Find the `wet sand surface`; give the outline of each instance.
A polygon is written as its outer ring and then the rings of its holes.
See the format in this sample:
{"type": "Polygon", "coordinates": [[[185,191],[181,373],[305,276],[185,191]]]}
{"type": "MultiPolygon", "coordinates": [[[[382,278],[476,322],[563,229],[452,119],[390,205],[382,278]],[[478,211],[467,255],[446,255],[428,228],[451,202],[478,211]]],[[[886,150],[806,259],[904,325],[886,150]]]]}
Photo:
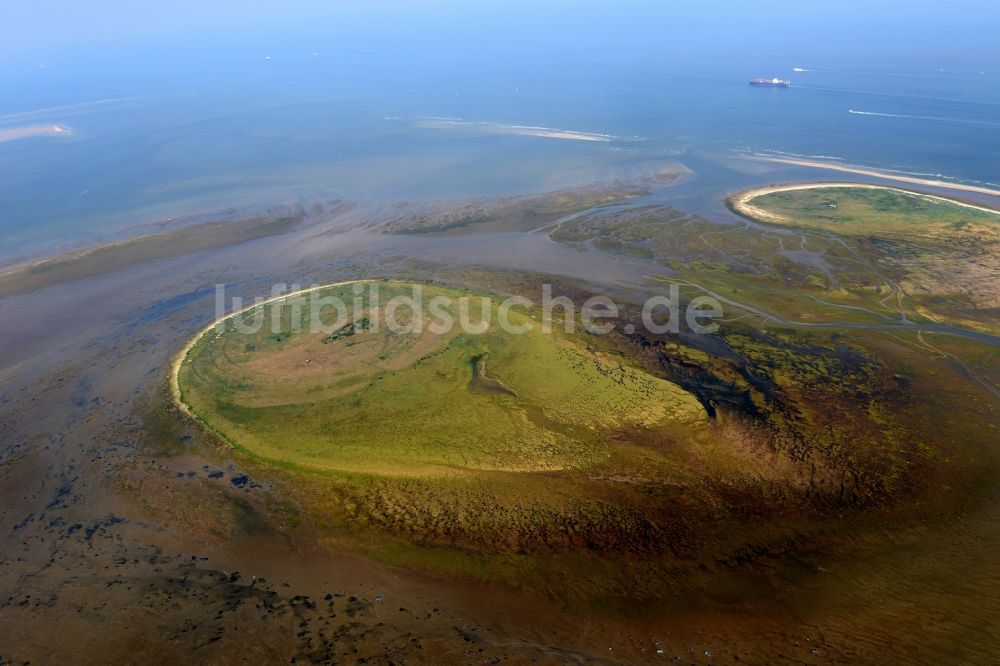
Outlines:
{"type": "Polygon", "coordinates": [[[474,266],[548,274],[610,289],[644,289],[653,266],[559,245],[543,234],[505,233],[439,237],[393,236],[351,228],[365,213],[354,211],[286,234],[159,260],[0,299],[0,433],[0,663],[42,663],[69,659],[89,661],[255,663],[274,662],[477,663],[727,663],[986,662],[996,654],[1000,606],[991,593],[1000,585],[998,502],[958,523],[900,530],[878,543],[857,543],[857,556],[847,561],[804,556],[793,569],[776,566],[774,576],[722,575],[707,589],[666,603],[635,602],[620,608],[581,608],[551,599],[384,566],[316,537],[310,525],[276,525],[282,490],[266,478],[256,478],[177,416],[178,451],[152,450],[142,442],[142,420],[166,398],[170,360],[196,331],[214,318],[214,284],[225,283],[230,295],[264,296],[275,282],[307,284],[368,277],[446,278],[451,270],[474,266]],[[921,652],[898,649],[920,637],[921,652]]]}

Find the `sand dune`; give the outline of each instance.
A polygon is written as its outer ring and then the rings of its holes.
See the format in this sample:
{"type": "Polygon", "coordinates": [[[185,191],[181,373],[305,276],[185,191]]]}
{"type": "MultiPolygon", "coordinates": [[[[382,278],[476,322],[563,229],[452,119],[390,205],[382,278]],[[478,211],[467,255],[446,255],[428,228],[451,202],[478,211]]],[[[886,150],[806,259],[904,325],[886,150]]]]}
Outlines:
{"type": "Polygon", "coordinates": [[[470,121],[448,118],[418,118],[414,126],[425,129],[454,130],[462,130],[479,134],[502,134],[583,141],[602,142],[609,142],[614,138],[609,135],[546,127],[508,124],[479,121],[470,121]]]}
{"type": "Polygon", "coordinates": [[[28,138],[44,136],[58,136],[70,134],[70,129],[60,125],[34,125],[32,126],[27,126],[7,128],[0,128],[0,143],[28,138]]]}

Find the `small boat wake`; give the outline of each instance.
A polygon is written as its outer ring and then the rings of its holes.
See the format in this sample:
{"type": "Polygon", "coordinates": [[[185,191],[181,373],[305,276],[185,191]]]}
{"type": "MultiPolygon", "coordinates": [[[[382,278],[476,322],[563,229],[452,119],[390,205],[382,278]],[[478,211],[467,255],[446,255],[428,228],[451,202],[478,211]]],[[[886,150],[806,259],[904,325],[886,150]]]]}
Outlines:
{"type": "Polygon", "coordinates": [[[43,108],[0,115],[0,121],[13,120],[22,120],[32,118],[37,118],[55,115],[68,115],[70,111],[76,113],[96,110],[100,110],[104,107],[108,107],[123,103],[146,99],[144,96],[131,96],[103,99],[43,108]]]}
{"type": "Polygon", "coordinates": [[[938,122],[942,122],[996,127],[1000,127],[1000,123],[980,120],[952,117],[925,116],[921,115],[900,114],[858,110],[849,108],[848,113],[854,115],[886,118],[905,119],[924,120],[938,122]]]}

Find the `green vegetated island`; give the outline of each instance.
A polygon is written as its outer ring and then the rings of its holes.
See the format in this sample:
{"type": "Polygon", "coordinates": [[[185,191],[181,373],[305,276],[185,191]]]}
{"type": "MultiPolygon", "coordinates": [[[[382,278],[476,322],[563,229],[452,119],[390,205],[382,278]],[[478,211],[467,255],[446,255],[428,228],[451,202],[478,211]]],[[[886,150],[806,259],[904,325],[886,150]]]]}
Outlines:
{"type": "MultiPolygon", "coordinates": [[[[268,324],[250,336],[239,332],[233,317],[226,321],[224,332],[208,331],[190,350],[180,372],[184,402],[208,424],[247,451],[269,461],[299,469],[336,473],[371,473],[389,477],[466,474],[479,471],[531,472],[583,468],[610,455],[604,442],[609,430],[633,428],[652,432],[704,421],[704,410],[691,394],[663,379],[630,366],[621,359],[588,350],[585,341],[561,332],[542,333],[541,323],[524,310],[508,315],[513,333],[497,325],[499,299],[492,299],[489,327],[484,333],[466,332],[459,323],[459,298],[469,299],[470,328],[482,325],[481,296],[421,284],[420,332],[392,332],[381,309],[365,292],[362,308],[354,310],[352,284],[316,291],[317,298],[334,295],[351,304],[344,323],[330,331],[309,331],[313,313],[308,303],[295,314],[285,300],[261,306],[264,321],[269,323],[276,307],[283,309],[281,327],[274,333],[268,324]],[[449,330],[425,308],[434,296],[449,299],[444,311],[454,324],[449,330]]],[[[413,284],[382,282],[376,284],[381,306],[396,296],[410,297],[413,284]]],[[[400,310],[401,326],[411,327],[415,316],[410,308],[400,310]]],[[[253,312],[234,315],[251,319],[253,312]]]]}
{"type": "Polygon", "coordinates": [[[745,192],[728,199],[733,210],[751,219],[796,230],[804,235],[781,240],[782,253],[793,260],[819,249],[826,250],[826,274],[816,282],[844,299],[845,304],[865,305],[885,316],[887,308],[902,319],[927,322],[950,322],[989,332],[1000,332],[1000,212],[981,205],[891,187],[853,183],[818,183],[767,187],[745,192]],[[842,246],[837,252],[826,249],[830,241],[842,246]]]}
{"type": "MultiPolygon", "coordinates": [[[[488,580],[585,601],[672,595],[734,571],[757,572],[757,561],[857,548],[892,521],[928,520],[975,504],[990,488],[999,462],[991,444],[997,436],[996,289],[1000,215],[988,209],[895,189],[840,183],[764,188],[732,197],[729,205],[751,222],[725,226],[663,206],[597,209],[549,226],[550,239],[647,261],[683,287],[683,297],[715,294],[727,308],[717,335],[691,337],[617,332],[601,336],[565,332],[559,320],[545,333],[537,310],[517,307],[509,317],[529,332],[510,334],[496,325],[500,295],[423,283],[424,299],[448,297],[447,314],[458,321],[458,299],[470,296],[473,323],[481,317],[479,297],[493,295],[488,332],[434,331],[428,310],[420,333],[392,333],[370,301],[354,302],[354,284],[331,285],[320,290],[351,305],[342,323],[323,331],[311,331],[308,300],[298,313],[282,304],[281,327],[248,334],[237,331],[259,314],[268,323],[279,300],[240,312],[199,335],[174,366],[178,400],[221,439],[243,452],[245,462],[279,482],[322,535],[391,563],[488,580]]],[[[522,292],[532,277],[470,271],[464,282],[522,292]]],[[[382,281],[381,303],[412,292],[406,281],[382,281]]],[[[622,319],[635,322],[637,309],[625,305],[622,319]]]]}

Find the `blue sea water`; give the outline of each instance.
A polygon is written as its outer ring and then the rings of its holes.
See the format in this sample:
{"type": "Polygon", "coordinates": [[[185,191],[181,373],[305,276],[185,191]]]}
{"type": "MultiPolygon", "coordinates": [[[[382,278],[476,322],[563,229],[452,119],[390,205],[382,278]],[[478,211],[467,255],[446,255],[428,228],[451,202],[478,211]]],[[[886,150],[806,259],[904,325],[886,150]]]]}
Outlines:
{"type": "Polygon", "coordinates": [[[259,205],[342,197],[362,203],[537,191],[649,173],[677,159],[718,190],[747,179],[753,163],[738,158],[761,154],[817,157],[1000,188],[1000,63],[955,45],[927,52],[862,41],[814,44],[802,37],[786,48],[762,47],[739,26],[658,31],[633,20],[610,25],[583,16],[564,25],[556,16],[520,31],[515,20],[462,33],[461,21],[413,36],[402,26],[373,40],[361,12],[332,33],[305,26],[276,35],[255,31],[227,41],[207,39],[56,51],[43,64],[35,53],[0,66],[0,129],[55,123],[70,129],[65,135],[0,142],[0,264],[142,231],[143,225],[188,214],[259,205]],[[579,141],[502,133],[506,125],[533,126],[607,135],[610,141],[579,141]],[[788,89],[753,88],[746,80],[760,76],[792,79],[788,89]],[[426,121],[427,117],[453,119],[452,130],[426,121]]]}

